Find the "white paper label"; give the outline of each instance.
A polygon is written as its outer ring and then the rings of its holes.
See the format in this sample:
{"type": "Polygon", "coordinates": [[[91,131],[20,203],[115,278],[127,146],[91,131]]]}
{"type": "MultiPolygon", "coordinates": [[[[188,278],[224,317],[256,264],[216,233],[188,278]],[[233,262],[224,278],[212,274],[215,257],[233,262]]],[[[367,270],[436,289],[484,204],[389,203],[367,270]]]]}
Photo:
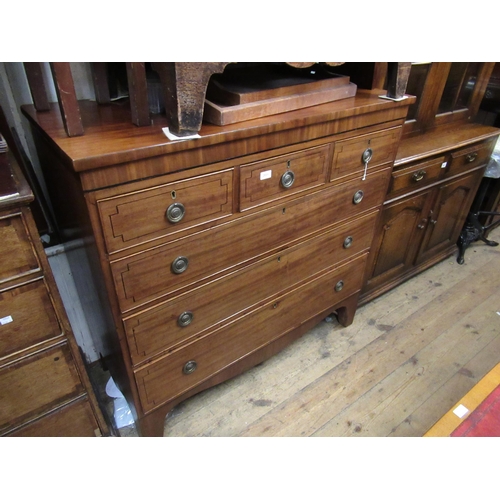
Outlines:
{"type": "Polygon", "coordinates": [[[13,318],[10,316],[5,316],[7,317],[0,318],[0,325],[4,325],[9,323],[13,321],[13,318]]]}
{"type": "Polygon", "coordinates": [[[260,173],[260,180],[270,179],[272,176],[272,170],[268,170],[260,173]]]}
{"type": "Polygon", "coordinates": [[[461,418],[469,412],[469,410],[464,406],[460,404],[453,412],[455,414],[460,418],[461,418]]]}

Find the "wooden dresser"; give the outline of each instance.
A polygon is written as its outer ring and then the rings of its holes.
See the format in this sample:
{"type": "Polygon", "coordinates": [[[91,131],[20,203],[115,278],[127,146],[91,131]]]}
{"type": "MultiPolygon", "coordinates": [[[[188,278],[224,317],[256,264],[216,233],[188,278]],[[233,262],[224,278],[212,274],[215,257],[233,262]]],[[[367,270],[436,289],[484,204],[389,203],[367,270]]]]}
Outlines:
{"type": "Polygon", "coordinates": [[[2,252],[0,263],[0,435],[33,437],[100,436],[108,432],[88,378],[75,340],[69,324],[29,206],[33,200],[33,196],[12,155],[8,152],[0,154],[0,237],[2,252]]]}
{"type": "Polygon", "coordinates": [[[161,131],[167,124],[162,116],[155,117],[150,127],[133,127],[126,107],[118,105],[100,106],[91,102],[80,102],[85,134],[79,137],[67,137],[57,108],[39,113],[31,105],[22,108],[30,122],[60,227],[71,237],[82,236],[88,244],[90,260],[95,263],[94,278],[103,283],[103,304],[112,314],[108,340],[114,340],[114,378],[130,402],[141,435],[162,436],[165,416],[174,406],[186,398],[238,374],[270,357],[335,310],[343,326],[353,321],[379,211],[387,191],[407,109],[413,97],[397,102],[379,98],[380,91],[359,91],[355,97],[287,113],[226,126],[203,125],[198,139],[170,142],[161,131]]]}

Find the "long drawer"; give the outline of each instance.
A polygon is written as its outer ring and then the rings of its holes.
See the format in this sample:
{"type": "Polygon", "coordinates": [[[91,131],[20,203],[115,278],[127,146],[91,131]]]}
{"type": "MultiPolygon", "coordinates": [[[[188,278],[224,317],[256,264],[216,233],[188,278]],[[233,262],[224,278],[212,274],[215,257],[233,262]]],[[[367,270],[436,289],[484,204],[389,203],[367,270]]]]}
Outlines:
{"type": "Polygon", "coordinates": [[[37,280],[0,293],[0,358],[7,355],[20,351],[43,341],[63,335],[63,333],[47,288],[43,278],[37,280]]]}
{"type": "Polygon", "coordinates": [[[226,276],[194,289],[174,299],[124,320],[132,362],[138,363],[148,358],[202,333],[206,330],[285,290],[295,286],[355,255],[368,250],[372,240],[375,223],[378,212],[372,212],[350,223],[336,228],[305,242],[273,255],[226,276]]]}
{"type": "Polygon", "coordinates": [[[68,345],[65,343],[27,357],[16,362],[0,368],[0,432],[6,427],[21,423],[49,410],[65,401],[76,397],[84,391],[68,345]]]}
{"type": "Polygon", "coordinates": [[[187,391],[243,357],[264,346],[295,328],[300,324],[315,316],[332,308],[343,300],[360,290],[366,261],[366,253],[350,262],[303,285],[286,294],[273,299],[239,320],[140,369],[135,374],[143,411],[149,411],[187,391]]]}
{"type": "Polygon", "coordinates": [[[273,251],[283,249],[299,239],[350,217],[354,217],[381,204],[385,195],[391,171],[389,167],[370,174],[365,181],[353,180],[274,208],[259,212],[159,247],[112,262],[111,266],[117,295],[121,309],[125,312],[164,296],[201,279],[213,276],[222,271],[229,271],[232,267],[273,251]]]}

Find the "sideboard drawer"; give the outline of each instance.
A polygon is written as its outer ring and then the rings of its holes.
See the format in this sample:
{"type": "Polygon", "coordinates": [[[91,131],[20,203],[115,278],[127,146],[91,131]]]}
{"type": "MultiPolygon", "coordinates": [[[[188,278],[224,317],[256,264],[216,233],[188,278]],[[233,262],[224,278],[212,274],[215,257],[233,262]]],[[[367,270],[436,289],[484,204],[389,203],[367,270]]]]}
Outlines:
{"type": "Polygon", "coordinates": [[[278,199],[297,194],[309,189],[325,184],[327,172],[331,162],[331,145],[327,145],[312,148],[262,161],[257,162],[242,166],[240,170],[240,210],[244,210],[278,199]]]}
{"type": "Polygon", "coordinates": [[[44,281],[40,279],[0,293],[0,358],[49,339],[61,336],[63,332],[58,320],[55,310],[44,281]]]}
{"type": "Polygon", "coordinates": [[[136,371],[136,379],[143,410],[148,411],[163,403],[172,399],[212,376],[236,361],[271,342],[296,327],[298,319],[303,322],[333,307],[351,295],[359,291],[362,283],[366,259],[366,254],[302,286],[263,305],[241,320],[222,328],[218,331],[180,349],[136,371]]]}
{"type": "Polygon", "coordinates": [[[165,245],[112,262],[111,267],[117,294],[122,311],[126,312],[145,303],[162,297],[173,291],[252,259],[290,245],[294,241],[348,218],[353,217],[380,205],[386,193],[391,167],[369,175],[365,181],[356,179],[346,183],[326,189],[314,195],[304,197],[288,204],[266,210],[182,239],[174,243],[165,245]]]}
{"type": "Polygon", "coordinates": [[[0,430],[7,426],[13,426],[48,410],[70,398],[74,398],[84,391],[74,362],[67,344],[63,344],[32,355],[13,363],[0,368],[0,430]]]}
{"type": "Polygon", "coordinates": [[[206,330],[232,317],[282,291],[295,286],[347,259],[369,249],[373,235],[375,220],[379,212],[375,212],[362,217],[352,223],[335,228],[310,240],[248,266],[222,279],[215,280],[156,307],[123,320],[133,364],[144,361],[148,358],[202,333],[206,330]]]}
{"type": "Polygon", "coordinates": [[[2,244],[0,263],[0,283],[4,283],[10,279],[16,278],[31,273],[40,269],[40,265],[30,241],[22,213],[17,213],[0,217],[0,240],[2,244]]]}
{"type": "Polygon", "coordinates": [[[433,181],[438,180],[444,170],[443,165],[445,161],[445,155],[437,158],[415,164],[405,168],[398,169],[393,171],[389,190],[389,194],[392,194],[405,191],[409,189],[414,189],[433,181]]]}
{"type": "Polygon", "coordinates": [[[401,127],[397,127],[390,129],[359,136],[353,139],[342,140],[335,143],[330,181],[337,181],[348,175],[356,174],[362,176],[365,170],[365,163],[363,157],[364,152],[370,156],[368,163],[368,168],[388,163],[392,163],[395,157],[401,133],[401,127]]]}
{"type": "Polygon", "coordinates": [[[450,174],[457,174],[462,173],[474,168],[486,165],[490,158],[495,142],[495,140],[491,140],[455,151],[451,153],[451,159],[448,166],[447,172],[450,174]]]}
{"type": "Polygon", "coordinates": [[[167,234],[172,234],[203,223],[229,216],[233,211],[233,169],[218,172],[165,184],[151,188],[127,193],[100,200],[98,206],[107,248],[109,253],[159,238],[167,234]]]}

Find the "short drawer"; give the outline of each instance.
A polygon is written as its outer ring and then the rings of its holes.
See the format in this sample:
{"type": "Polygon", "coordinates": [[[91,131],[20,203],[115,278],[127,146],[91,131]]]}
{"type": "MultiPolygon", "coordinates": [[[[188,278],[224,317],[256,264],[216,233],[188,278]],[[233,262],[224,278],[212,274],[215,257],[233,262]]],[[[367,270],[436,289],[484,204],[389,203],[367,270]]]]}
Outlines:
{"type": "Polygon", "coordinates": [[[240,173],[240,210],[244,210],[275,200],[298,194],[306,190],[325,184],[327,172],[331,162],[331,145],[325,145],[262,161],[241,166],[240,173]]]}
{"type": "Polygon", "coordinates": [[[215,280],[156,307],[124,320],[132,362],[137,363],[196,336],[201,335],[204,331],[232,318],[260,302],[297,285],[351,257],[369,249],[373,236],[377,212],[361,217],[349,224],[343,225],[284,251],[264,259],[233,273],[222,279],[215,280]]]}
{"type": "Polygon", "coordinates": [[[109,253],[159,238],[168,234],[172,234],[200,224],[226,217],[233,212],[233,169],[213,173],[171,183],[165,183],[155,187],[99,200],[98,207],[106,244],[109,253]]]}
{"type": "Polygon", "coordinates": [[[0,293],[0,358],[24,349],[48,339],[62,335],[62,330],[58,321],[54,307],[43,279],[35,281],[0,293]]]}
{"type": "Polygon", "coordinates": [[[223,271],[229,272],[232,267],[272,252],[285,248],[299,239],[343,220],[379,206],[384,201],[391,169],[387,168],[370,174],[365,181],[355,180],[323,190],[287,204],[261,211],[171,243],[112,262],[111,266],[117,295],[122,311],[126,312],[195,282],[215,275],[223,271]]]}
{"type": "Polygon", "coordinates": [[[61,407],[7,434],[10,437],[95,437],[101,435],[99,427],[87,397],[82,398],[61,407]]]}
{"type": "Polygon", "coordinates": [[[367,168],[378,166],[387,163],[391,163],[394,161],[401,132],[401,127],[395,127],[395,128],[363,135],[350,139],[336,142],[334,148],[332,169],[330,180],[335,181],[341,180],[345,177],[351,175],[363,176],[365,171],[365,159],[368,159],[367,168]]]}
{"type": "Polygon", "coordinates": [[[419,187],[428,183],[439,179],[444,171],[444,167],[446,167],[445,158],[446,157],[442,156],[437,158],[409,166],[409,167],[393,170],[391,182],[389,189],[389,194],[401,192],[419,187]]]}
{"type": "Polygon", "coordinates": [[[0,216],[0,241],[2,242],[0,264],[0,283],[32,273],[41,268],[30,240],[28,231],[21,213],[17,213],[6,216],[0,216]]]}
{"type": "Polygon", "coordinates": [[[240,359],[296,328],[298,324],[324,312],[327,313],[342,301],[361,289],[366,260],[366,254],[356,259],[263,305],[239,320],[136,371],[136,380],[143,410],[148,411],[176,397],[194,387],[240,359]]]}
{"type": "Polygon", "coordinates": [[[458,174],[487,164],[489,160],[496,141],[497,140],[490,140],[475,145],[452,152],[447,171],[450,174],[458,174]]]}
{"type": "Polygon", "coordinates": [[[0,431],[17,424],[31,420],[37,416],[46,412],[67,400],[77,397],[83,390],[79,377],[68,346],[64,344],[46,350],[0,368],[0,431]]]}

